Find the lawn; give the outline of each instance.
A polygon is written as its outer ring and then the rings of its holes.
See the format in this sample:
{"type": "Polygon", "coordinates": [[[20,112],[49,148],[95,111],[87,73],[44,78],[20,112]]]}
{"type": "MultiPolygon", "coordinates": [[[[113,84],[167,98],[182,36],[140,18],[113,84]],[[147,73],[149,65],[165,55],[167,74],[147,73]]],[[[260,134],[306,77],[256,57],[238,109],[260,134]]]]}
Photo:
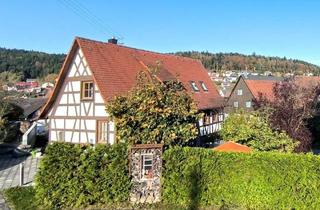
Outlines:
{"type": "Polygon", "coordinates": [[[33,210],[37,209],[37,204],[36,204],[34,196],[35,196],[35,191],[33,187],[29,186],[30,187],[17,187],[4,190],[4,193],[5,199],[10,208],[14,209],[15,210],[33,210]]]}

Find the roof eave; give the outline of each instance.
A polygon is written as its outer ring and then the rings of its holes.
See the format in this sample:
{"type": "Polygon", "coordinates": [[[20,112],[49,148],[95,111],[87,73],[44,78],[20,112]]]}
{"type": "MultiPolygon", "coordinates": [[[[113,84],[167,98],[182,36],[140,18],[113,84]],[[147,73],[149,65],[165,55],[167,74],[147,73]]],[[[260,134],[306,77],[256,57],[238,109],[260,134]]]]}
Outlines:
{"type": "Polygon", "coordinates": [[[74,40],[72,45],[67,55],[61,68],[57,79],[57,83],[55,84],[54,88],[49,97],[46,103],[42,109],[38,118],[39,119],[46,119],[49,110],[53,104],[54,103],[54,99],[56,98],[60,88],[64,81],[66,72],[70,64],[72,57],[73,59],[74,54],[79,47],[78,39],[77,36],[74,40]]]}

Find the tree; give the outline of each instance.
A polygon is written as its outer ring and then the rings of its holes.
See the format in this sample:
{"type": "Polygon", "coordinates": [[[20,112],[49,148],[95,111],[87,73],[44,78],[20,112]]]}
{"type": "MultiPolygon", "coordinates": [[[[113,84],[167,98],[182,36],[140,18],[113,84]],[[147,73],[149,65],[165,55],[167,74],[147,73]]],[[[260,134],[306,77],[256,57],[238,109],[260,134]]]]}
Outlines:
{"type": "Polygon", "coordinates": [[[52,73],[53,74],[48,74],[44,79],[45,82],[55,83],[56,78],[57,80],[58,74],[52,73]]]}
{"type": "Polygon", "coordinates": [[[320,67],[300,60],[288,59],[289,58],[271,57],[263,56],[252,53],[252,55],[245,55],[237,53],[215,53],[217,54],[206,52],[189,51],[187,52],[178,52],[175,54],[182,56],[189,57],[201,60],[202,64],[209,70],[213,70],[218,72],[222,71],[231,70],[242,70],[246,69],[255,71],[261,73],[265,71],[278,72],[286,73],[297,72],[311,72],[315,74],[315,75],[319,75],[320,67]]]}
{"type": "Polygon", "coordinates": [[[0,143],[5,142],[11,142],[15,140],[17,135],[17,127],[15,125],[11,124],[10,124],[8,120],[4,118],[0,118],[0,143]]]}
{"type": "MultiPolygon", "coordinates": [[[[61,54],[50,54],[39,52],[22,50],[14,49],[10,49],[0,48],[0,72],[8,72],[15,73],[18,75],[17,79],[22,80],[29,78],[42,78],[51,73],[57,73],[59,70],[64,60],[65,55],[61,54]]],[[[12,79],[16,80],[15,78],[12,79]]]]}
{"type": "Polygon", "coordinates": [[[268,118],[265,114],[258,112],[247,113],[239,111],[241,112],[230,114],[223,124],[222,128],[220,132],[222,137],[226,142],[231,140],[248,146],[256,150],[261,151],[271,151],[288,152],[292,152],[297,145],[285,132],[279,131],[275,131],[271,129],[268,118]]]}
{"type": "Polygon", "coordinates": [[[22,74],[20,73],[15,73],[7,71],[5,71],[0,73],[0,84],[1,86],[5,84],[15,84],[13,83],[18,82],[22,80],[22,74]]]}
{"type": "Polygon", "coordinates": [[[273,89],[274,95],[274,99],[271,101],[267,99],[262,96],[258,97],[257,101],[255,103],[258,109],[263,110],[267,109],[270,115],[270,122],[273,129],[285,131],[291,138],[296,140],[300,143],[296,150],[298,152],[306,152],[311,149],[312,141],[312,136],[311,132],[308,127],[308,121],[315,115],[316,111],[316,107],[318,102],[318,98],[320,91],[319,85],[308,86],[300,85],[293,79],[289,79],[280,83],[276,83],[273,89]]]}
{"type": "Polygon", "coordinates": [[[7,114],[8,115],[12,110],[13,112],[13,106],[9,103],[8,98],[9,97],[7,93],[3,91],[0,91],[0,119],[5,118],[7,114]]]}
{"type": "Polygon", "coordinates": [[[14,124],[10,124],[7,118],[9,114],[11,114],[19,111],[12,105],[9,103],[7,97],[8,97],[6,93],[2,91],[0,91],[0,143],[3,142],[7,142],[14,141],[17,134],[17,128],[14,124]]]}
{"type": "Polygon", "coordinates": [[[161,83],[151,74],[140,73],[138,77],[138,84],[126,95],[122,96],[118,96],[107,105],[107,110],[115,122],[117,131],[117,140],[128,142],[129,144],[146,143],[164,143],[165,145],[176,144],[185,144],[190,140],[196,138],[198,133],[196,126],[196,122],[200,119],[201,115],[197,113],[196,105],[191,98],[182,87],[179,82],[171,82],[161,83]]]}

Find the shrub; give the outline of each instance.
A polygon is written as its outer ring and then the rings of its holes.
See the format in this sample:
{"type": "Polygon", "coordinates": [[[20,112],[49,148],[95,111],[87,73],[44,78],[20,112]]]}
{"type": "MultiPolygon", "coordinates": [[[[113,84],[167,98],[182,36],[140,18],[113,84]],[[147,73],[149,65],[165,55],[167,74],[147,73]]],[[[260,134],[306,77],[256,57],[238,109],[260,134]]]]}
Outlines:
{"type": "Polygon", "coordinates": [[[270,127],[268,118],[262,113],[258,112],[253,112],[249,113],[241,111],[237,113],[230,114],[223,124],[220,134],[225,141],[233,141],[249,146],[255,150],[262,151],[271,151],[288,152],[292,152],[299,143],[290,138],[285,132],[279,131],[275,131],[270,127]]]}
{"type": "Polygon", "coordinates": [[[257,209],[320,209],[320,171],[319,167],[320,163],[320,157],[309,154],[294,154],[271,152],[260,152],[248,154],[240,153],[231,153],[217,152],[207,149],[184,147],[185,148],[173,147],[164,152],[164,160],[165,164],[162,176],[162,198],[164,203],[182,205],[194,209],[198,207],[213,206],[236,206],[240,208],[257,209]]]}
{"type": "Polygon", "coordinates": [[[45,155],[41,161],[40,167],[36,177],[36,197],[43,207],[55,208],[72,207],[78,207],[97,204],[107,204],[127,201],[130,189],[130,181],[128,173],[128,155],[127,146],[123,144],[108,145],[100,144],[93,147],[67,143],[53,143],[47,147],[45,155]]]}

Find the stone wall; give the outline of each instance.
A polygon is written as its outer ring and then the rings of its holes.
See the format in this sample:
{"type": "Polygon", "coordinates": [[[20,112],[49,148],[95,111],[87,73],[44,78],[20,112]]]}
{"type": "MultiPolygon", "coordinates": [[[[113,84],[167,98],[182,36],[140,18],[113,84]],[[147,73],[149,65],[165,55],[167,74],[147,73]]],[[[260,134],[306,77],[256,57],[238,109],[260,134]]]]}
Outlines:
{"type": "Polygon", "coordinates": [[[130,197],[131,202],[138,203],[152,203],[160,201],[161,189],[161,184],[160,180],[162,167],[162,149],[163,145],[159,144],[139,144],[141,145],[136,145],[131,148],[130,161],[130,172],[132,183],[132,188],[131,192],[130,197]],[[149,166],[150,162],[152,166],[149,166]]]}

